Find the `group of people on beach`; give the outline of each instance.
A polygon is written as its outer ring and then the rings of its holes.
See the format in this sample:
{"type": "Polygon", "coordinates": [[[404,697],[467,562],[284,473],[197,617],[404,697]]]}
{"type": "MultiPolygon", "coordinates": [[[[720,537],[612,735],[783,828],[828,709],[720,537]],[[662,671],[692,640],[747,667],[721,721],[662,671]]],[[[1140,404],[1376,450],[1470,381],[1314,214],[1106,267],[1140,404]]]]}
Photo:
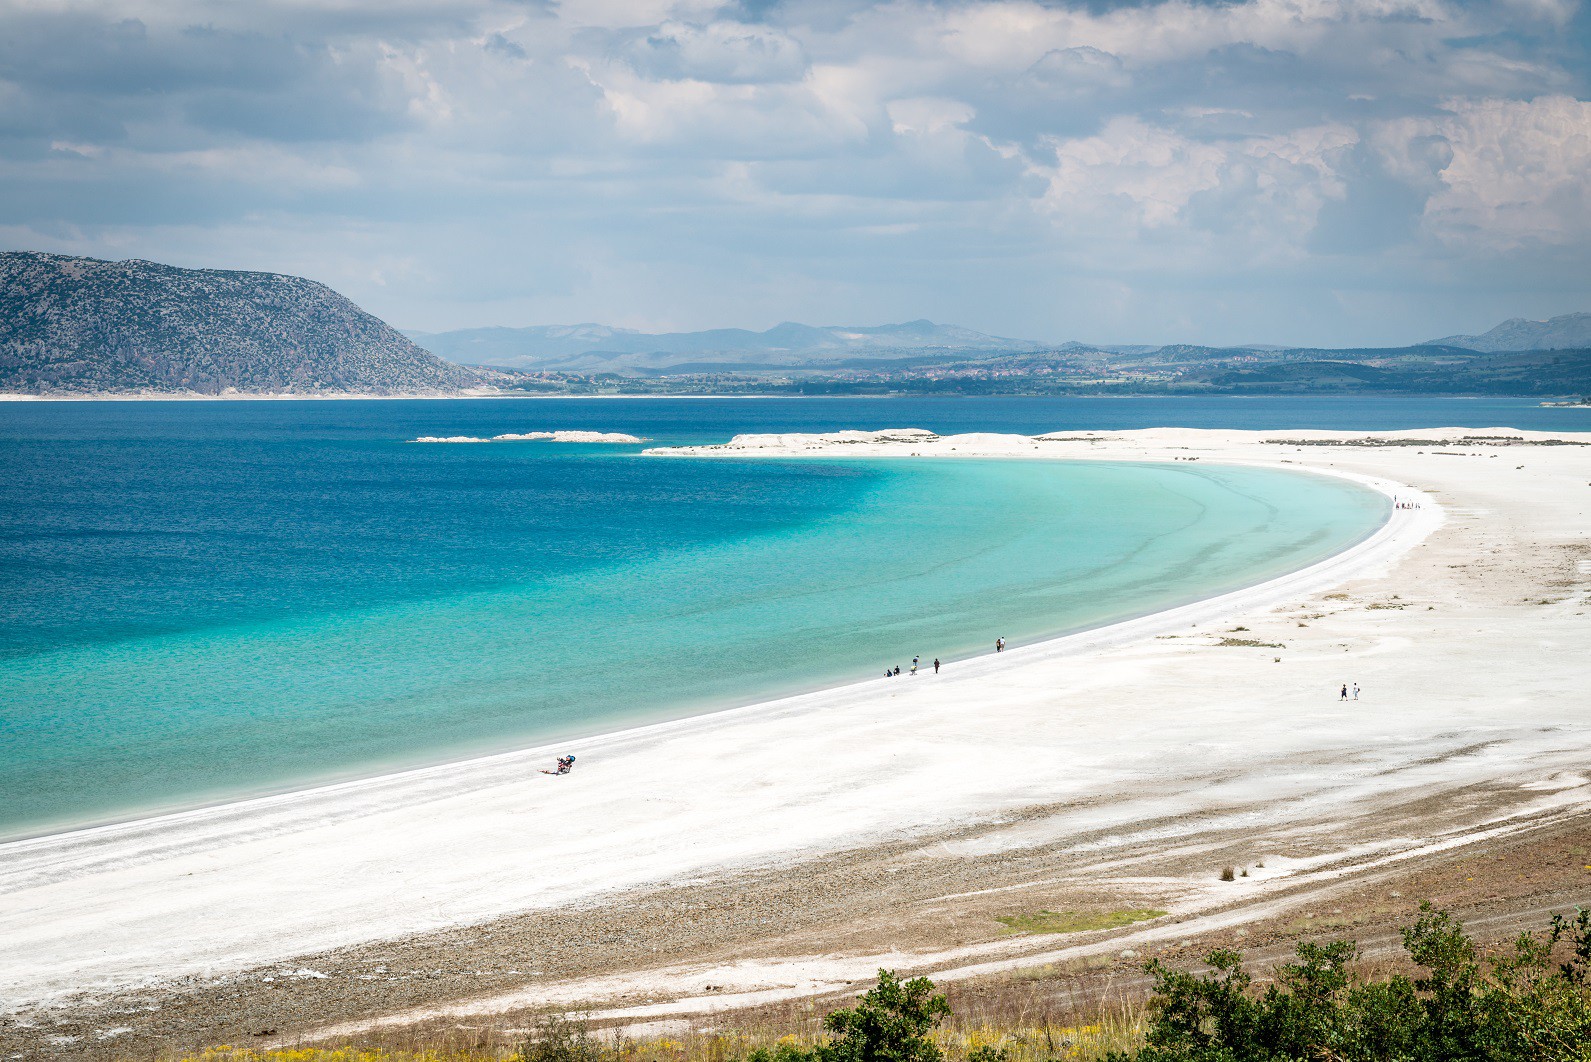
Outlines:
{"type": "MultiPolygon", "coordinates": [[[[541,773],[551,775],[567,775],[571,772],[576,757],[572,754],[558,758],[555,769],[543,769],[541,773]]],[[[903,673],[900,665],[885,668],[884,677],[896,677],[903,673]]],[[[921,656],[914,656],[911,661],[909,674],[916,675],[921,664],[921,656]]],[[[996,653],[1003,652],[1006,643],[1003,637],[997,637],[995,644],[996,653]]],[[[936,657],[932,662],[933,671],[937,675],[941,668],[941,661],[936,657]]],[[[1357,697],[1357,686],[1355,686],[1355,697],[1357,697]]],[[[1344,689],[1346,697],[1346,687],[1344,689]]]]}
{"type": "MultiPolygon", "coordinates": [[[[902,669],[899,664],[892,667],[886,667],[883,675],[887,678],[902,675],[902,669]]],[[[910,666],[909,673],[914,675],[918,672],[920,664],[920,656],[913,656],[910,666]]],[[[1006,646],[1006,640],[1001,636],[995,640],[995,649],[997,653],[1002,652],[1006,646]]],[[[932,667],[935,674],[939,673],[941,666],[941,661],[936,657],[932,662],[932,667]]]]}
{"type": "Polygon", "coordinates": [[[1351,688],[1351,698],[1350,695],[1350,686],[1344,683],[1341,688],[1339,700],[1358,700],[1361,692],[1359,684],[1354,682],[1351,688]]]}
{"type": "MultiPolygon", "coordinates": [[[[902,672],[900,665],[895,665],[893,668],[887,667],[884,673],[885,677],[890,677],[899,676],[902,672]]],[[[920,656],[914,656],[911,663],[909,673],[914,675],[918,672],[920,664],[920,656]]],[[[940,671],[941,663],[939,659],[935,658],[932,662],[933,669],[936,674],[940,671]]]]}
{"type": "Polygon", "coordinates": [[[1422,507],[1418,501],[1401,499],[1395,496],[1394,499],[1394,505],[1395,509],[1417,509],[1422,507]]]}

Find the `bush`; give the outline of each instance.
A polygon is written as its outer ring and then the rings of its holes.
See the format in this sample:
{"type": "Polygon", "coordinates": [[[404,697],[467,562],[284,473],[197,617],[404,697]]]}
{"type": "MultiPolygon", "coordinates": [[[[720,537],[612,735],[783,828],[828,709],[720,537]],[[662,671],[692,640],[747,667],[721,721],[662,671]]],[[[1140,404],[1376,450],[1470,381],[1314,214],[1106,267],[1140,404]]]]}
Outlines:
{"type": "Polygon", "coordinates": [[[838,1035],[831,1042],[816,1048],[817,1062],[942,1062],[942,1052],[927,1036],[936,1024],[951,1013],[945,996],[933,994],[934,985],[927,978],[915,978],[903,983],[890,971],[880,969],[877,985],[862,996],[854,1010],[841,1010],[830,1013],[824,1020],[825,1028],[838,1035]]]}
{"type": "Polygon", "coordinates": [[[537,1020],[532,1036],[521,1044],[514,1057],[515,1062],[610,1062],[612,1053],[606,1050],[590,1033],[585,1021],[576,1022],[560,1015],[547,1015],[537,1020]]]}
{"type": "Polygon", "coordinates": [[[1591,912],[1580,911],[1574,920],[1556,916],[1544,938],[1522,934],[1508,954],[1485,963],[1458,921],[1426,904],[1418,921],[1403,932],[1404,947],[1425,973],[1415,979],[1399,975],[1381,981],[1356,982],[1348,970],[1358,951],[1353,943],[1299,944],[1297,963],[1280,968],[1276,983],[1255,994],[1239,953],[1218,950],[1207,957],[1212,972],[1202,977],[1167,969],[1156,960],[1147,966],[1155,981],[1146,1046],[1136,1053],[1112,1056],[1120,1062],[1444,1062],[1591,1062],[1591,912]],[[1569,958],[1554,967],[1552,957],[1560,942],[1567,942],[1569,958]]]}
{"type": "MultiPolygon", "coordinates": [[[[860,997],[856,1008],[831,1012],[824,1018],[824,1027],[836,1036],[830,1041],[809,1049],[781,1043],[772,1051],[761,1049],[750,1052],[745,1062],[942,1062],[943,1054],[927,1035],[951,1011],[944,996],[933,994],[934,984],[924,977],[901,982],[892,971],[879,970],[877,985],[860,997]]],[[[998,1062],[990,1057],[979,1062],[998,1062]]]]}

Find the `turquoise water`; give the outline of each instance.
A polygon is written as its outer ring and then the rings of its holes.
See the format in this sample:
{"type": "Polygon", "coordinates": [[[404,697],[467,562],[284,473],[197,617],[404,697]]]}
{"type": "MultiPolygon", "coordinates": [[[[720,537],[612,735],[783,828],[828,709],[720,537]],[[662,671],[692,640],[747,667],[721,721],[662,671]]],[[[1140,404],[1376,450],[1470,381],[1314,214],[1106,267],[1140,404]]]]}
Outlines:
{"type": "MultiPolygon", "coordinates": [[[[575,736],[880,674],[885,666],[985,652],[997,635],[1017,643],[1167,607],[1298,568],[1362,538],[1386,516],[1384,499],[1338,480],[1250,469],[984,461],[693,461],[642,457],[628,449],[536,444],[408,446],[414,434],[522,430],[548,422],[547,405],[465,414],[458,403],[429,403],[422,416],[370,402],[356,412],[308,403],[296,409],[185,414],[170,407],[84,414],[80,423],[0,436],[0,583],[8,618],[0,637],[0,834],[19,835],[575,736]]],[[[719,423],[698,423],[667,440],[728,437],[719,423]]],[[[585,426],[632,431],[597,407],[585,406],[585,426]]]]}

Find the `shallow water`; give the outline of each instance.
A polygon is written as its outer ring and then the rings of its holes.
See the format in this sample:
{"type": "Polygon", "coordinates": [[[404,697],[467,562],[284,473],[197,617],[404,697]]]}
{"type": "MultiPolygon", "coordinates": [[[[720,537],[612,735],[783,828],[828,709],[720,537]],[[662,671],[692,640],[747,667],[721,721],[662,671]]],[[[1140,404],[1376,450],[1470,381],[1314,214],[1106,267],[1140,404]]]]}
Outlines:
{"type": "Polygon", "coordinates": [[[894,425],[1028,431],[1108,426],[1008,399],[934,404],[849,399],[842,402],[491,402],[119,404],[28,406],[0,410],[0,691],[0,834],[21,834],[519,746],[880,674],[884,666],[982,653],[999,634],[1016,643],[1170,606],[1300,567],[1365,536],[1386,514],[1383,499],[1337,480],[1248,469],[980,461],[687,461],[638,457],[634,448],[525,443],[446,447],[406,444],[418,434],[482,434],[573,427],[636,432],[667,442],[722,440],[735,432],[894,425]]]}

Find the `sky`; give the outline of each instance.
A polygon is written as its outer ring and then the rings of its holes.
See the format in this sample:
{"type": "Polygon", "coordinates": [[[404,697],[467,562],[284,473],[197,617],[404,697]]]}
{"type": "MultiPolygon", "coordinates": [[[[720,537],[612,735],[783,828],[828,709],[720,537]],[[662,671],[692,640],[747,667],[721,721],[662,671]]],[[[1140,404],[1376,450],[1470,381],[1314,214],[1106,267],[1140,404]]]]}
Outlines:
{"type": "Polygon", "coordinates": [[[1591,307],[1591,14],[1576,0],[1250,0],[1243,2],[717,0],[0,0],[0,247],[297,274],[325,282],[396,326],[418,329],[597,322],[652,331],[934,319],[1002,335],[1053,341],[1394,345],[1591,307]]]}

